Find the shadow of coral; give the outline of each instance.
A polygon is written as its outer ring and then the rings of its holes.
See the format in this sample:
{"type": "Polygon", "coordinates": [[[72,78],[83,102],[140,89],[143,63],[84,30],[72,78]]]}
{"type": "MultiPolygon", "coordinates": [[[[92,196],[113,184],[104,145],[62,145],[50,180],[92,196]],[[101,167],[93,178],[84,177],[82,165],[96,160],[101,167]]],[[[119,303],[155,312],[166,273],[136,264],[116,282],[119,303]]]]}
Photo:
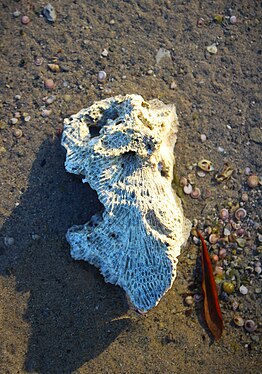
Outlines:
{"type": "Polygon", "coordinates": [[[124,292],[119,288],[105,283],[97,269],[83,262],[76,262],[71,259],[65,236],[67,229],[74,224],[83,224],[95,213],[102,209],[95,192],[76,177],[65,172],[64,165],[64,155],[58,139],[54,142],[46,141],[42,145],[31,170],[28,189],[23,195],[20,204],[8,219],[1,230],[1,237],[8,235],[15,237],[16,243],[10,251],[2,248],[1,254],[0,273],[6,277],[15,276],[17,291],[30,293],[27,310],[24,317],[29,324],[31,329],[24,369],[29,372],[36,371],[40,373],[70,373],[105,350],[121,331],[128,327],[128,319],[117,319],[127,311],[128,307],[124,292]],[[38,240],[32,240],[32,234],[40,235],[38,240]]]}

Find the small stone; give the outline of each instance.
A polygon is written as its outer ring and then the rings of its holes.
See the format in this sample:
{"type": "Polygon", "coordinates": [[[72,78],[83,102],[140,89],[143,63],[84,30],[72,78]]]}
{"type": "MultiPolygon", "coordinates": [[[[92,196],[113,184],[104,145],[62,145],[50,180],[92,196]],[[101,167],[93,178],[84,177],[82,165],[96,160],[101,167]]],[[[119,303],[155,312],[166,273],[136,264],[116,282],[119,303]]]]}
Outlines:
{"type": "Polygon", "coordinates": [[[46,5],[43,10],[43,14],[49,22],[55,22],[57,17],[56,12],[54,7],[53,7],[50,3],[46,5]]]}
{"type": "Polygon", "coordinates": [[[175,81],[172,81],[170,85],[170,89],[175,90],[177,87],[177,85],[175,81]]]}
{"type": "Polygon", "coordinates": [[[261,274],[262,268],[260,266],[256,266],[254,270],[255,270],[255,271],[258,275],[261,274]]]}
{"type": "Polygon", "coordinates": [[[41,117],[47,118],[45,117],[51,116],[49,115],[53,112],[52,111],[51,109],[47,110],[49,109],[44,109],[41,114],[43,116],[41,117]]]}
{"type": "Polygon", "coordinates": [[[256,188],[259,184],[259,177],[257,175],[253,174],[254,175],[249,175],[247,179],[247,183],[250,188],[256,188]]]}
{"type": "Polygon", "coordinates": [[[21,23],[25,25],[29,24],[31,20],[30,19],[28,16],[24,15],[23,17],[22,15],[21,22],[21,23]]]}
{"type": "Polygon", "coordinates": [[[103,57],[107,57],[109,53],[107,49],[104,49],[101,54],[103,57]]]}
{"type": "Polygon", "coordinates": [[[116,24],[115,23],[115,20],[113,19],[111,19],[109,23],[112,25],[116,24]]]}
{"type": "Polygon", "coordinates": [[[15,100],[20,100],[21,99],[21,95],[16,95],[14,96],[15,100]]]}
{"type": "Polygon", "coordinates": [[[26,122],[29,122],[31,118],[32,117],[28,115],[24,117],[24,121],[26,122]]]}
{"type": "Polygon", "coordinates": [[[53,89],[55,86],[55,84],[53,80],[51,79],[45,79],[44,84],[46,89],[53,89]]]}
{"type": "Polygon", "coordinates": [[[254,128],[251,128],[249,135],[251,140],[254,142],[259,143],[261,144],[262,142],[262,132],[260,128],[258,127],[254,128]]]}
{"type": "Polygon", "coordinates": [[[5,237],[4,240],[4,244],[7,246],[12,246],[15,242],[14,238],[12,237],[5,237]]]}
{"type": "Polygon", "coordinates": [[[236,16],[232,15],[230,18],[230,23],[232,24],[236,24],[237,23],[237,19],[236,16]]]}
{"type": "Polygon", "coordinates": [[[170,61],[172,60],[170,51],[165,49],[166,48],[160,48],[157,53],[156,58],[156,63],[159,64],[163,60],[170,60],[170,61]]]}
{"type": "Polygon", "coordinates": [[[19,10],[17,10],[13,12],[13,16],[17,18],[18,17],[22,14],[21,13],[19,10]]]}
{"type": "Polygon", "coordinates": [[[185,299],[185,303],[186,305],[191,306],[194,302],[194,300],[192,296],[187,296],[185,299]]]}
{"type": "Polygon", "coordinates": [[[71,100],[71,95],[67,94],[66,93],[63,97],[64,101],[66,102],[70,102],[71,100]]]}
{"type": "Polygon", "coordinates": [[[212,54],[216,54],[217,52],[217,48],[216,44],[212,44],[212,45],[207,46],[207,48],[206,48],[209,53],[212,54]]]}
{"type": "Polygon", "coordinates": [[[226,294],[232,294],[234,292],[235,288],[234,284],[229,282],[224,282],[223,285],[223,289],[225,293],[226,291],[226,294]]]}
{"type": "Polygon", "coordinates": [[[49,69],[49,70],[56,73],[56,72],[60,72],[60,66],[57,64],[49,64],[47,65],[49,69]]]}
{"type": "Polygon", "coordinates": [[[43,58],[38,56],[37,55],[34,59],[34,64],[37,66],[41,66],[43,62],[43,58]]]}
{"type": "Polygon", "coordinates": [[[220,153],[224,153],[225,151],[223,147],[219,146],[218,149],[218,150],[220,153]]]}
{"type": "Polygon", "coordinates": [[[247,202],[248,200],[248,195],[245,191],[244,193],[243,191],[242,196],[241,198],[243,202],[247,202]]]}
{"type": "Polygon", "coordinates": [[[10,120],[10,124],[14,125],[15,124],[19,121],[18,120],[17,118],[11,118],[10,120]]]}
{"type": "Polygon", "coordinates": [[[49,105],[53,103],[56,99],[56,96],[53,95],[49,97],[46,99],[46,104],[49,105]]]}
{"type": "Polygon", "coordinates": [[[244,295],[246,295],[248,293],[248,289],[243,285],[241,285],[239,289],[240,293],[244,295]]]}
{"type": "Polygon", "coordinates": [[[204,142],[207,140],[207,136],[205,134],[201,134],[200,137],[201,141],[204,142]]]}
{"type": "Polygon", "coordinates": [[[39,240],[40,238],[41,237],[37,234],[32,234],[31,236],[33,240],[39,240]]]}

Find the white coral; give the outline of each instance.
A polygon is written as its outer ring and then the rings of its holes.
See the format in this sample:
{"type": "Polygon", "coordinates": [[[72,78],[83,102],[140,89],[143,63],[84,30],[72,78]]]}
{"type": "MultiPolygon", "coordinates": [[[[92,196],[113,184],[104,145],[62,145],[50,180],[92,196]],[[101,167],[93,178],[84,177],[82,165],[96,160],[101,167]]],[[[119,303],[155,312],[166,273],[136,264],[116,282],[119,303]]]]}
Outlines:
{"type": "Polygon", "coordinates": [[[173,150],[176,139],[178,122],[174,105],[164,105],[161,101],[155,100],[147,102],[139,95],[118,96],[97,102],[66,120],[61,143],[66,149],[67,153],[65,165],[67,172],[84,175],[83,182],[88,182],[96,192],[105,209],[101,217],[95,216],[84,226],[75,226],[68,230],[67,239],[71,246],[71,254],[74,259],[87,261],[99,268],[106,281],[120,286],[125,290],[135,307],[143,311],[147,311],[156,305],[168,289],[172,286],[176,273],[177,257],[180,253],[180,247],[188,238],[191,224],[184,216],[180,201],[171,186],[174,162],[173,150]]]}

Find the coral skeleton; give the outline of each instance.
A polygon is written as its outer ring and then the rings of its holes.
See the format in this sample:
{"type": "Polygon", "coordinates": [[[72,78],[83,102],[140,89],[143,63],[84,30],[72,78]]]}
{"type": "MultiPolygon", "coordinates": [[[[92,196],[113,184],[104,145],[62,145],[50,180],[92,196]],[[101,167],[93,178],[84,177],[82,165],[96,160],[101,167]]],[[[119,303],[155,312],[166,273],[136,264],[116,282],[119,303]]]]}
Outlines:
{"type": "Polygon", "coordinates": [[[104,208],[103,213],[94,215],[85,225],[74,226],[67,231],[67,239],[71,247],[71,256],[77,260],[84,260],[99,268],[106,281],[118,285],[124,289],[134,306],[142,312],[146,312],[157,304],[165,293],[171,288],[176,275],[176,267],[181,247],[188,239],[191,224],[184,216],[180,200],[172,187],[174,160],[174,148],[178,126],[178,121],[174,105],[166,105],[158,100],[145,101],[139,94],[113,97],[96,102],[88,108],[80,110],[77,114],[65,119],[62,143],[66,150],[66,158],[65,167],[68,172],[81,175],[85,181],[97,192],[98,197],[104,208]]]}

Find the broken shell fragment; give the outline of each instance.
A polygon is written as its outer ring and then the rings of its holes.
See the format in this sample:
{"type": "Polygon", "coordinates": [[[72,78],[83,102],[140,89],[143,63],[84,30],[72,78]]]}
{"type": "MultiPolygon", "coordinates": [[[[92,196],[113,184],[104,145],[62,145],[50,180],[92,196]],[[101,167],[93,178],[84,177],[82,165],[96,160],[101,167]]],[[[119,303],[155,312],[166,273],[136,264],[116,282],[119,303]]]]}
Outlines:
{"type": "Polygon", "coordinates": [[[221,208],[220,214],[220,218],[225,221],[229,218],[229,214],[228,209],[224,208],[222,210],[221,208]]]}
{"type": "Polygon", "coordinates": [[[217,234],[211,234],[209,237],[209,242],[212,244],[216,244],[218,242],[219,238],[217,234]]]}
{"type": "Polygon", "coordinates": [[[214,170],[214,168],[211,162],[211,161],[203,159],[204,160],[199,161],[198,164],[197,164],[200,169],[206,172],[210,172],[214,170]]]}
{"type": "Polygon", "coordinates": [[[173,177],[172,172],[162,175],[155,165],[164,164],[168,170],[173,170],[174,164],[173,150],[178,126],[178,121],[174,105],[166,105],[157,100],[146,102],[139,94],[113,97],[96,102],[90,107],[82,110],[64,121],[64,129],[62,137],[62,144],[67,152],[65,166],[67,171],[84,176],[83,182],[88,182],[97,193],[99,199],[104,206],[104,210],[96,226],[91,222],[70,228],[66,236],[71,248],[71,255],[76,260],[85,260],[99,268],[106,281],[118,285],[124,289],[135,307],[144,312],[154,307],[171,287],[175,279],[177,259],[181,247],[189,237],[191,226],[190,222],[184,217],[181,204],[171,185],[173,177]],[[96,131],[92,131],[95,125],[96,131]]]}
{"type": "Polygon", "coordinates": [[[234,171],[233,167],[232,167],[227,164],[225,164],[220,172],[216,174],[215,178],[218,182],[222,182],[228,180],[232,175],[234,171]]]}
{"type": "Polygon", "coordinates": [[[211,54],[216,54],[218,50],[217,51],[217,47],[216,44],[211,44],[213,45],[210,45],[206,47],[207,51],[211,54]]]}

